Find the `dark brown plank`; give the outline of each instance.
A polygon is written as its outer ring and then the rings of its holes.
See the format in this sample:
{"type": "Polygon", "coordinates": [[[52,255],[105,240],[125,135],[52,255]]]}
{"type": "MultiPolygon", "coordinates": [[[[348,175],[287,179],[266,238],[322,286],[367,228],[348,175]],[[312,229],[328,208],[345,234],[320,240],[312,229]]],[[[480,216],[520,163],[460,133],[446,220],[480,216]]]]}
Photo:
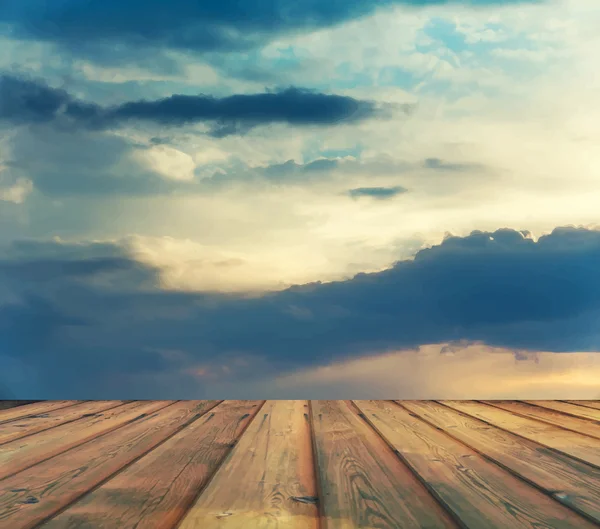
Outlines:
{"type": "Polygon", "coordinates": [[[582,418],[600,422],[600,410],[595,410],[595,409],[565,402],[557,401],[539,400],[529,401],[524,401],[526,402],[539,407],[540,407],[558,411],[567,414],[582,418]]]}
{"type": "Polygon", "coordinates": [[[94,415],[109,409],[117,407],[125,403],[122,401],[90,401],[63,408],[39,415],[30,416],[20,419],[16,419],[0,426],[0,444],[2,444],[70,422],[74,421],[88,415],[94,415]]]}
{"type": "Polygon", "coordinates": [[[230,455],[179,525],[177,529],[199,529],[213,527],[221,529],[266,529],[278,527],[289,529],[318,529],[318,513],[316,504],[297,501],[292,498],[312,498],[316,496],[307,401],[291,401],[268,401],[246,431],[230,455]]]}
{"type": "Polygon", "coordinates": [[[407,410],[391,402],[383,401],[356,401],[366,418],[397,452],[400,457],[420,476],[434,496],[469,529],[536,529],[541,527],[559,529],[590,529],[597,526],[484,458],[479,454],[417,418],[407,410]]]}
{"type": "Polygon", "coordinates": [[[600,523],[600,470],[521,438],[503,430],[490,426],[486,423],[434,402],[428,401],[401,401],[402,406],[434,426],[442,429],[449,435],[467,445],[493,461],[542,489],[557,500],[580,513],[600,523]]]}
{"type": "Polygon", "coordinates": [[[18,439],[0,446],[0,479],[13,474],[50,457],[57,455],[94,438],[118,428],[142,414],[150,414],[173,403],[173,401],[139,401],[131,403],[103,412],[102,415],[83,419],[74,423],[67,423],[52,429],[44,431],[22,439],[18,439]]]}
{"type": "Polygon", "coordinates": [[[0,529],[30,529],[57,513],[138,458],[144,455],[215,404],[210,401],[182,401],[163,408],[136,421],[28,469],[0,482],[0,529]]]}
{"type": "Polygon", "coordinates": [[[457,527],[445,511],[440,507],[417,479],[400,461],[372,428],[359,418],[351,404],[343,401],[311,401],[315,448],[322,515],[326,529],[371,529],[390,529],[453,528],[457,527]]]}
{"type": "Polygon", "coordinates": [[[590,400],[573,400],[569,401],[566,401],[572,404],[575,404],[580,406],[592,408],[598,410],[600,410],[600,401],[590,400]]]}
{"type": "Polygon", "coordinates": [[[522,401],[481,401],[483,402],[522,416],[534,419],[600,439],[600,423],[596,423],[592,421],[569,415],[563,413],[549,408],[535,406],[522,401]]]}
{"type": "Polygon", "coordinates": [[[104,485],[88,494],[64,512],[43,525],[44,529],[60,529],[68,527],[101,527],[105,529],[133,529],[139,527],[146,529],[169,529],[174,527],[188,509],[240,435],[262,405],[261,401],[227,401],[220,404],[186,427],[164,443],[108,481],[104,485]]]}
{"type": "Polygon", "coordinates": [[[22,400],[0,400],[0,410],[3,410],[34,403],[38,402],[40,401],[22,400]]]}
{"type": "Polygon", "coordinates": [[[23,418],[28,416],[47,413],[51,411],[75,405],[84,401],[43,401],[26,405],[25,405],[3,410],[0,411],[0,425],[13,420],[23,418]]]}
{"type": "Polygon", "coordinates": [[[501,428],[547,447],[554,449],[585,462],[600,468],[600,440],[585,436],[576,433],[559,427],[516,415],[510,412],[482,403],[471,401],[443,401],[443,404],[485,421],[494,426],[501,428]]]}

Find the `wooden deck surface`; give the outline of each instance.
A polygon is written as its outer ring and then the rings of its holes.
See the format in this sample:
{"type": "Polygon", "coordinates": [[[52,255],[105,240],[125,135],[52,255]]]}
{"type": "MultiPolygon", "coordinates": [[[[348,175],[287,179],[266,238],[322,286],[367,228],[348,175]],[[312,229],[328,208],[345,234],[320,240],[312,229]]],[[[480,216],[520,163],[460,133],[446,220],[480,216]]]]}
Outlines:
{"type": "Polygon", "coordinates": [[[600,527],[600,401],[75,401],[35,402],[14,407],[0,401],[0,529],[172,529],[460,529],[590,529],[600,527]]]}

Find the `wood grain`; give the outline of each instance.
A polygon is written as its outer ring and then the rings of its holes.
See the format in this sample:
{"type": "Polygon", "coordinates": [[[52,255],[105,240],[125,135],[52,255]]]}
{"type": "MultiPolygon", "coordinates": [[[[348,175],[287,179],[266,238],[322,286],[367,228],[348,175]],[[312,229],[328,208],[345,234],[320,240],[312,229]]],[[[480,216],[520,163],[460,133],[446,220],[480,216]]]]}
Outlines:
{"type": "Polygon", "coordinates": [[[122,401],[91,401],[51,411],[40,415],[36,415],[14,420],[0,426],[0,444],[2,444],[70,422],[114,408],[115,408],[125,403],[122,401]]]}
{"type": "Polygon", "coordinates": [[[543,408],[554,410],[567,414],[582,418],[600,422],[600,410],[596,410],[591,408],[565,402],[558,401],[537,400],[533,401],[523,401],[543,408]]]}
{"type": "Polygon", "coordinates": [[[447,434],[457,439],[526,480],[534,484],[563,504],[600,523],[600,470],[568,457],[540,446],[532,442],[500,429],[492,427],[485,423],[435,402],[427,401],[401,401],[402,406],[436,427],[443,429],[447,434]]]}
{"type": "Polygon", "coordinates": [[[600,410],[600,401],[590,400],[573,400],[571,401],[567,401],[567,402],[581,406],[595,409],[600,410]]]}
{"type": "Polygon", "coordinates": [[[387,529],[456,528],[455,523],[383,441],[357,414],[349,402],[337,401],[311,401],[314,432],[315,452],[320,492],[321,511],[325,529],[387,529]]]}
{"type": "Polygon", "coordinates": [[[554,449],[585,462],[600,468],[600,440],[577,434],[577,433],[531,419],[518,416],[508,411],[482,403],[470,401],[443,401],[444,405],[458,410],[485,421],[494,426],[501,428],[547,447],[554,449]]]}
{"type": "Polygon", "coordinates": [[[215,404],[215,401],[183,401],[164,407],[129,424],[19,473],[0,482],[0,529],[31,529],[72,503],[135,460],[148,452],[215,404]]]}
{"type": "Polygon", "coordinates": [[[3,424],[9,421],[26,417],[31,415],[42,414],[52,411],[81,403],[83,401],[43,401],[41,402],[34,403],[2,410],[0,412],[0,424],[3,424]]]}
{"type": "Polygon", "coordinates": [[[569,415],[563,413],[546,407],[539,407],[520,401],[481,401],[483,402],[511,412],[512,413],[544,422],[570,430],[600,439],[600,423],[596,423],[592,421],[569,415]]]}
{"type": "Polygon", "coordinates": [[[157,448],[130,466],[99,488],[89,493],[63,513],[42,525],[43,529],[61,529],[67,527],[101,527],[105,529],[172,529],[194,501],[198,493],[202,489],[263,403],[259,401],[227,401],[210,410],[157,448]]]}
{"type": "Polygon", "coordinates": [[[227,459],[183,520],[177,529],[199,529],[213,527],[221,529],[318,529],[318,513],[316,503],[304,503],[298,499],[316,497],[307,401],[291,401],[268,401],[250,425],[227,459]]]}
{"type": "Polygon", "coordinates": [[[137,401],[109,410],[95,416],[80,420],[75,423],[67,423],[52,429],[41,432],[25,438],[15,440],[0,446],[0,479],[18,472],[41,461],[54,456],[86,442],[98,436],[116,429],[144,414],[150,414],[173,403],[173,401],[153,401],[149,402],[137,401]]]}
{"type": "Polygon", "coordinates": [[[597,527],[592,523],[488,461],[475,451],[459,443],[394,403],[383,401],[355,401],[374,428],[392,445],[399,455],[427,485],[432,494],[469,529],[541,529],[579,529],[597,527]]]}

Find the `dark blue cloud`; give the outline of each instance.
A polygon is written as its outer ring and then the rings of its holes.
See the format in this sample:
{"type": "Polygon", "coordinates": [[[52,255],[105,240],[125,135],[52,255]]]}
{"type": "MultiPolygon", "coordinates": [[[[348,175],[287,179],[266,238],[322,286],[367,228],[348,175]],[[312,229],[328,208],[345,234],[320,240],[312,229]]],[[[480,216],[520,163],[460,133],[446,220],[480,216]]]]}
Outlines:
{"type": "Polygon", "coordinates": [[[364,187],[352,189],[348,191],[348,195],[353,198],[368,197],[381,200],[390,199],[400,194],[406,193],[408,190],[400,186],[396,186],[394,187],[364,187]]]}
{"type": "Polygon", "coordinates": [[[280,91],[261,94],[235,95],[219,99],[208,96],[192,96],[176,95],[157,101],[142,101],[126,103],[108,112],[108,118],[120,122],[127,120],[147,120],[163,125],[180,125],[202,121],[217,121],[217,132],[223,128],[230,134],[242,133],[255,126],[267,123],[285,123],[293,125],[332,125],[342,121],[357,121],[377,116],[379,112],[375,104],[368,101],[361,101],[347,96],[329,95],[296,88],[289,88],[280,91]]]}
{"type": "Polygon", "coordinates": [[[341,122],[354,122],[387,115],[391,107],[379,108],[371,101],[358,100],[348,96],[330,95],[292,87],[286,89],[259,94],[236,95],[220,98],[204,95],[174,95],[159,100],[126,102],[116,106],[104,108],[94,103],[75,100],[65,90],[52,88],[42,82],[2,74],[0,78],[0,120],[14,124],[33,124],[55,122],[63,128],[73,128],[102,129],[121,126],[129,122],[148,122],[162,126],[180,126],[202,122],[213,123],[211,134],[218,137],[245,133],[256,126],[274,123],[284,123],[295,126],[318,125],[334,125],[341,122]]]}
{"type": "Polygon", "coordinates": [[[415,7],[453,3],[472,5],[522,4],[524,0],[360,0],[356,1],[334,0],[327,1],[315,0],[207,0],[203,1],[173,0],[166,2],[162,0],[88,0],[84,2],[72,0],[49,2],[45,0],[20,0],[0,3],[0,21],[9,23],[17,36],[57,42],[78,53],[99,54],[98,48],[102,48],[104,57],[111,56],[116,60],[123,49],[118,43],[128,43],[131,50],[147,45],[209,51],[236,50],[248,48],[284,32],[315,29],[330,26],[369,14],[381,7],[403,5],[415,7]]]}
{"type": "Polygon", "coordinates": [[[0,119],[16,124],[40,123],[52,121],[64,105],[72,99],[66,91],[49,87],[45,84],[8,75],[0,75],[0,119]]]}
{"type": "MultiPolygon", "coordinates": [[[[129,269],[119,261],[89,261],[98,256],[99,247],[64,245],[29,252],[40,262],[49,251],[58,260],[61,248],[71,256],[62,267],[53,265],[48,271],[26,259],[27,248],[0,267],[0,291],[10,292],[12,301],[0,302],[0,352],[28,362],[32,370],[44,373],[37,398],[89,397],[92,386],[95,398],[115,396],[113,381],[127,373],[154,373],[157,377],[175,367],[156,351],[179,351],[193,363],[209,363],[243,355],[262,359],[275,371],[320,365],[337,358],[434,343],[474,340],[518,350],[575,351],[600,351],[600,232],[583,229],[561,228],[535,242],[516,231],[505,229],[490,233],[474,232],[468,237],[449,237],[438,246],[418,252],[414,259],[400,262],[384,272],[358,275],[350,280],[325,284],[313,283],[252,299],[228,295],[164,292],[150,286],[158,283],[158,271],[132,261],[129,269]],[[14,264],[19,262],[27,263],[25,277],[14,264]],[[88,261],[75,267],[74,261],[88,261]]],[[[154,399],[182,394],[167,387],[154,399]]],[[[191,390],[187,397],[198,395],[191,390]]]]}

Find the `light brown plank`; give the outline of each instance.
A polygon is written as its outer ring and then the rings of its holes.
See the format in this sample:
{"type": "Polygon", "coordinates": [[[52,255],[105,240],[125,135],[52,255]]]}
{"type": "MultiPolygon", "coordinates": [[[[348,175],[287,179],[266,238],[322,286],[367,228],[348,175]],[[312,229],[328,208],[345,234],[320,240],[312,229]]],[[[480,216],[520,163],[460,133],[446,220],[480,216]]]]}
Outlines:
{"type": "Polygon", "coordinates": [[[592,408],[598,410],[600,410],[600,401],[588,400],[573,400],[571,401],[567,401],[567,402],[581,406],[592,408]]]}
{"type": "Polygon", "coordinates": [[[293,498],[314,498],[316,494],[307,401],[291,401],[268,401],[250,425],[232,452],[183,520],[177,529],[199,529],[213,527],[221,529],[267,529],[279,527],[287,529],[318,529],[318,513],[316,504],[304,503],[293,498]]]}
{"type": "Polygon", "coordinates": [[[220,404],[186,427],[164,443],[71,506],[64,512],[43,525],[43,529],[62,529],[68,527],[101,527],[105,529],[133,529],[139,527],[146,529],[172,529],[194,501],[196,497],[261,406],[262,401],[227,401],[220,404]]]}
{"type": "Polygon", "coordinates": [[[47,413],[51,411],[75,405],[84,401],[44,401],[6,409],[0,411],[0,425],[13,420],[23,418],[28,416],[47,413]]]}
{"type": "Polygon", "coordinates": [[[600,468],[600,440],[577,434],[577,433],[531,419],[522,417],[490,405],[472,401],[443,401],[443,404],[485,421],[494,426],[501,428],[542,445],[564,453],[600,468]]]}
{"type": "Polygon", "coordinates": [[[122,401],[91,401],[51,411],[41,415],[36,415],[14,420],[0,426],[0,444],[2,444],[70,422],[80,419],[87,415],[96,415],[106,410],[117,407],[125,403],[122,401]]]}
{"type": "Polygon", "coordinates": [[[535,406],[522,401],[481,401],[483,402],[522,416],[538,420],[576,432],[591,436],[600,439],[600,423],[598,423],[570,415],[548,408],[535,406]]]}
{"type": "Polygon", "coordinates": [[[471,529],[532,529],[540,527],[560,529],[590,529],[597,526],[484,458],[479,454],[419,419],[405,409],[391,402],[383,401],[356,401],[366,418],[394,448],[400,456],[427,485],[432,494],[460,519],[465,527],[471,529]]]}
{"type": "Polygon", "coordinates": [[[360,419],[350,403],[342,401],[311,401],[313,427],[322,518],[326,529],[388,529],[453,528],[457,527],[445,511],[438,505],[425,488],[394,454],[373,429],[360,419]]]}
{"type": "Polygon", "coordinates": [[[0,482],[0,529],[31,529],[60,511],[130,463],[148,452],[215,404],[209,401],[181,401],[161,409],[121,428],[28,469],[0,482]]]}
{"type": "Polygon", "coordinates": [[[103,412],[102,416],[86,418],[74,423],[67,423],[52,429],[41,432],[25,438],[15,440],[0,446],[0,479],[13,474],[39,462],[68,450],[101,435],[116,429],[143,414],[150,414],[173,403],[173,401],[139,401],[131,403],[103,412]]]}
{"type": "Polygon", "coordinates": [[[401,405],[436,427],[442,428],[445,432],[526,480],[536,485],[565,505],[600,523],[600,470],[568,457],[540,446],[533,442],[519,437],[437,403],[429,401],[402,401],[401,405]]]}
{"type": "Polygon", "coordinates": [[[591,408],[565,402],[558,401],[538,400],[530,401],[532,400],[526,402],[536,406],[553,410],[578,417],[594,421],[600,422],[600,410],[596,410],[591,408]]]}

